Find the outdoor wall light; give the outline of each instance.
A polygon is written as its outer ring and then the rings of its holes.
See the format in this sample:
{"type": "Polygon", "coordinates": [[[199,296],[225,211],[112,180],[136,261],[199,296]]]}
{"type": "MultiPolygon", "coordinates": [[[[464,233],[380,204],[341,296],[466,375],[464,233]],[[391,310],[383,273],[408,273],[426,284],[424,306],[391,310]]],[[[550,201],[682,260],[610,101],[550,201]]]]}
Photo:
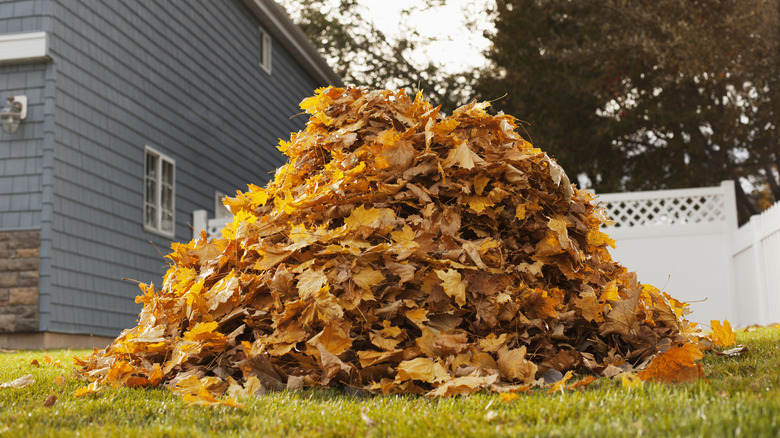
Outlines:
{"type": "Polygon", "coordinates": [[[10,96],[7,101],[7,103],[0,111],[0,120],[3,132],[9,134],[15,133],[18,129],[21,121],[25,119],[27,114],[27,97],[22,95],[20,96],[10,96]]]}

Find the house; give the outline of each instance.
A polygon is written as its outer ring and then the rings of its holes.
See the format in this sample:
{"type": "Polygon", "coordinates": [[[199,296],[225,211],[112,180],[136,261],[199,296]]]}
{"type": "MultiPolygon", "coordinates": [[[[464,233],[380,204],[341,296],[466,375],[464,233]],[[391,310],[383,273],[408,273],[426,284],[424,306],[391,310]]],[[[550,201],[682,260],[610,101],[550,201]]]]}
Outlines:
{"type": "Polygon", "coordinates": [[[273,0],[104,1],[100,0],[3,0],[0,4],[0,106],[10,97],[26,98],[26,116],[15,133],[0,132],[0,348],[31,348],[103,346],[123,329],[134,326],[141,306],[133,300],[139,292],[137,282],[159,284],[167,266],[164,257],[173,241],[190,241],[193,210],[204,209],[216,213],[219,198],[251,183],[264,185],[284,159],[274,145],[305,124],[297,104],[317,87],[342,83],[301,32],[273,0]]]}

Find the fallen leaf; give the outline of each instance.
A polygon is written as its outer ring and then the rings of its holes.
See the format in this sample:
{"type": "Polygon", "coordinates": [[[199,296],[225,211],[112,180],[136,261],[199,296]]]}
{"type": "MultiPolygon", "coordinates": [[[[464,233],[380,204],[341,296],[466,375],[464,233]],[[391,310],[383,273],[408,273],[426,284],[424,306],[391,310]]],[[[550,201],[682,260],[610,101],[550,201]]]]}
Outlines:
{"type": "Polygon", "coordinates": [[[84,387],[77,389],[74,393],[74,397],[82,397],[86,395],[100,393],[104,388],[99,386],[97,381],[93,381],[93,382],[84,387]]]}
{"type": "Polygon", "coordinates": [[[57,401],[57,396],[54,394],[50,394],[45,400],[43,404],[44,407],[52,407],[57,401]]]}
{"type": "Polygon", "coordinates": [[[631,390],[642,386],[644,380],[639,376],[633,373],[620,373],[622,387],[631,390]]]}
{"type": "Polygon", "coordinates": [[[701,365],[695,362],[703,357],[701,350],[694,344],[687,343],[680,347],[671,348],[665,352],[657,356],[650,364],[647,369],[639,372],[638,375],[642,380],[647,380],[667,382],[682,382],[696,380],[703,376],[701,365]]]}
{"type": "Polygon", "coordinates": [[[28,374],[11,381],[0,384],[0,388],[23,388],[28,387],[34,384],[36,382],[34,381],[31,374],[28,374]]]}
{"type": "Polygon", "coordinates": [[[722,323],[717,320],[711,320],[712,336],[712,340],[715,345],[722,347],[726,347],[734,344],[736,337],[736,333],[732,329],[728,320],[727,319],[722,323]]]}

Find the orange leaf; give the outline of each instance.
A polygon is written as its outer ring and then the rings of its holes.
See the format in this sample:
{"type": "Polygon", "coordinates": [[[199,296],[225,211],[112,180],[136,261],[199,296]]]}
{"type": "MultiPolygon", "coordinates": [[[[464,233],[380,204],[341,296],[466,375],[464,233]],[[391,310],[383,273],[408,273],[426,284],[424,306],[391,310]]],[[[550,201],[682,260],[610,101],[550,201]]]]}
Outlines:
{"type": "Polygon", "coordinates": [[[699,359],[703,358],[703,354],[695,344],[686,344],[681,347],[671,348],[658,356],[652,361],[648,368],[638,373],[639,378],[646,381],[649,380],[665,382],[677,382],[692,381],[702,377],[703,373],[700,364],[694,363],[699,359]]]}

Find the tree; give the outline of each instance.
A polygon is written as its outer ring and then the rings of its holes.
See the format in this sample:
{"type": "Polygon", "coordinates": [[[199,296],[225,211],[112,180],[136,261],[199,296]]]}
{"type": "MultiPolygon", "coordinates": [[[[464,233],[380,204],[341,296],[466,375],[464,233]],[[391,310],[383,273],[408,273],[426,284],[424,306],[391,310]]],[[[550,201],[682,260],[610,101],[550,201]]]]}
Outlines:
{"type": "MultiPolygon", "coordinates": [[[[392,39],[379,30],[367,16],[364,7],[356,0],[281,0],[282,5],[347,85],[381,88],[421,90],[430,101],[440,103],[444,111],[448,112],[470,99],[474,72],[447,72],[439,65],[429,60],[424,62],[413,60],[410,54],[415,48],[430,42],[402,20],[398,24],[402,38],[392,39]]],[[[402,16],[406,17],[415,12],[440,4],[443,0],[426,0],[414,8],[402,11],[402,16]]]]}
{"type": "MultiPolygon", "coordinates": [[[[601,192],[713,185],[726,178],[776,189],[780,147],[777,133],[778,35],[778,0],[713,0],[630,2],[619,0],[497,0],[495,14],[495,31],[490,37],[494,45],[488,55],[493,65],[483,73],[477,87],[482,99],[507,95],[494,105],[529,122],[527,129],[536,144],[553,154],[569,172],[580,176],[581,182],[601,192]]],[[[757,209],[738,183],[738,203],[742,221],[757,209]]],[[[780,198],[780,190],[776,190],[773,199],[780,198]]]]}

